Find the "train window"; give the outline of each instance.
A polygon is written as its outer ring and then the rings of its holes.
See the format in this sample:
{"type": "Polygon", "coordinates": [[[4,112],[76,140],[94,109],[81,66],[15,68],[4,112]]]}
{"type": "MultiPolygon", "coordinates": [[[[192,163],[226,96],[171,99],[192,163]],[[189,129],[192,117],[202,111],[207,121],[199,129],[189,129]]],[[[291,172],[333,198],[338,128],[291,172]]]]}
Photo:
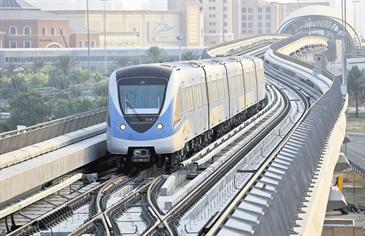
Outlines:
{"type": "Polygon", "coordinates": [[[195,85],[193,88],[194,92],[193,91],[194,95],[194,99],[195,107],[197,108],[201,106],[201,100],[199,86],[195,85]]]}
{"type": "Polygon", "coordinates": [[[181,120],[183,114],[182,101],[181,95],[181,91],[179,88],[177,95],[176,94],[175,104],[174,121],[174,127],[175,127],[177,123],[181,120]]]}
{"type": "Polygon", "coordinates": [[[206,89],[205,84],[201,84],[200,87],[202,99],[202,103],[203,105],[207,105],[206,95],[206,91],[205,91],[206,89]]]}
{"type": "Polygon", "coordinates": [[[190,111],[194,109],[194,103],[193,99],[194,100],[193,98],[192,87],[189,87],[188,90],[188,102],[189,100],[188,110],[190,111]]]}
{"type": "Polygon", "coordinates": [[[187,88],[184,88],[182,94],[183,92],[182,104],[183,102],[183,111],[186,112],[188,111],[188,97],[187,88]]]}
{"type": "Polygon", "coordinates": [[[122,110],[124,114],[158,114],[162,106],[164,100],[167,81],[161,78],[129,78],[127,79],[122,79],[118,81],[120,103],[122,110]]]}

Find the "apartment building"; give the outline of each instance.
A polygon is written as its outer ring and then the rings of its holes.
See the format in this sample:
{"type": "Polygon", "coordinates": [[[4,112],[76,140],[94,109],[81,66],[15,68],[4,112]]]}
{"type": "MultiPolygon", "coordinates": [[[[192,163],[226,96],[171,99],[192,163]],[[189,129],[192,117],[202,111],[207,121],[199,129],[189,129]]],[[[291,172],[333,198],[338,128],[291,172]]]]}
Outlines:
{"type": "Polygon", "coordinates": [[[232,24],[233,32],[235,39],[239,38],[255,35],[270,33],[274,33],[283,20],[285,16],[285,5],[277,2],[270,2],[267,0],[238,0],[233,2],[233,17],[232,24]]]}
{"type": "Polygon", "coordinates": [[[201,4],[198,0],[168,0],[168,11],[175,11],[179,12],[181,20],[180,21],[180,27],[182,32],[178,32],[182,42],[182,45],[186,45],[192,47],[199,47],[204,45],[204,17],[202,9],[201,4]]]}
{"type": "Polygon", "coordinates": [[[229,41],[233,39],[232,25],[232,3],[238,0],[200,0],[204,16],[204,41],[206,46],[214,45],[222,42],[229,41]]]}

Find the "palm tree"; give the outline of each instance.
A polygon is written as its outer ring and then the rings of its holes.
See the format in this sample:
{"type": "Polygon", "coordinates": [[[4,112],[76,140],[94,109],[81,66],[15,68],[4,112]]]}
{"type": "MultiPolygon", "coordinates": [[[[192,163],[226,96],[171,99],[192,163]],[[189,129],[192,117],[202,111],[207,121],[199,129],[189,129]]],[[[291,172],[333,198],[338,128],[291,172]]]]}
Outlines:
{"type": "Polygon", "coordinates": [[[199,58],[198,57],[196,53],[197,52],[190,50],[192,51],[188,51],[183,54],[182,59],[187,61],[191,60],[195,60],[199,58]]]}
{"type": "Polygon", "coordinates": [[[68,56],[61,56],[56,59],[56,60],[54,64],[54,68],[51,73],[50,82],[56,87],[62,90],[68,89],[73,82],[74,82],[75,76],[75,71],[77,64],[77,63],[72,57],[68,56]]]}
{"type": "Polygon", "coordinates": [[[348,74],[348,85],[350,94],[354,95],[355,101],[356,113],[356,117],[359,117],[359,110],[358,112],[359,101],[360,97],[365,94],[365,73],[363,69],[361,72],[357,66],[354,66],[348,74]]]}
{"type": "Polygon", "coordinates": [[[67,78],[72,78],[73,73],[77,65],[77,61],[73,58],[71,56],[65,55],[67,56],[61,56],[57,58],[55,63],[54,65],[57,70],[62,71],[67,78]]]}
{"type": "Polygon", "coordinates": [[[156,46],[153,46],[149,48],[146,53],[147,57],[154,63],[161,62],[161,58],[163,50],[156,46]]]}

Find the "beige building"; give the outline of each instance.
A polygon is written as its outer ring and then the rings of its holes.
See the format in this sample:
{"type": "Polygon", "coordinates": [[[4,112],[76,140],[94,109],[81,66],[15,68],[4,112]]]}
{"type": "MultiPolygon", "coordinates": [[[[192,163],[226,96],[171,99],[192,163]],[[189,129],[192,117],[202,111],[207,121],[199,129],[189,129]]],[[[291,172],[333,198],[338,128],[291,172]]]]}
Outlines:
{"type": "Polygon", "coordinates": [[[235,39],[249,36],[262,34],[269,33],[275,33],[277,29],[285,17],[285,5],[280,3],[274,2],[270,2],[267,0],[237,0],[233,2],[232,10],[233,8],[233,31],[235,39]]]}
{"type": "MultiPolygon", "coordinates": [[[[153,45],[163,47],[174,47],[178,45],[178,41],[176,38],[178,34],[187,35],[186,39],[182,46],[202,46],[201,24],[200,11],[200,6],[187,3],[185,9],[184,13],[178,10],[170,11],[123,11],[107,10],[104,15],[104,11],[99,11],[93,10],[89,12],[89,21],[90,31],[94,32],[99,34],[99,41],[102,48],[105,40],[107,48],[120,47],[145,47],[153,45]],[[106,27],[104,28],[104,21],[106,27]]],[[[84,32],[87,27],[87,19],[85,11],[71,10],[66,11],[51,11],[53,13],[70,19],[70,27],[78,32],[84,32]]]]}
{"type": "Polygon", "coordinates": [[[233,3],[239,0],[200,0],[202,7],[204,15],[204,41],[206,46],[213,45],[227,41],[233,40],[232,23],[232,3],[233,3]]]}
{"type": "Polygon", "coordinates": [[[168,0],[168,11],[175,11],[179,12],[181,18],[180,25],[181,29],[184,31],[179,34],[182,39],[183,45],[185,45],[193,47],[197,47],[204,46],[204,17],[201,5],[198,0],[168,0]]]}

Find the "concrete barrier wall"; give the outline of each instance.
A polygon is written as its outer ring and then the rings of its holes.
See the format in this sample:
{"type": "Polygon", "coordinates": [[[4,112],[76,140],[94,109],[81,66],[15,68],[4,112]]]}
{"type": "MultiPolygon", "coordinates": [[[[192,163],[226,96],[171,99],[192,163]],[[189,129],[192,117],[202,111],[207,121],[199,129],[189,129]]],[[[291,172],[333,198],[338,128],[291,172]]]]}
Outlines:
{"type": "Polygon", "coordinates": [[[334,171],[340,152],[341,146],[345,136],[346,126],[346,119],[345,112],[347,108],[347,104],[348,100],[347,98],[340,115],[328,140],[327,147],[322,157],[322,163],[317,171],[317,176],[312,183],[310,190],[312,191],[306,199],[308,201],[301,210],[305,213],[299,214],[299,217],[303,220],[297,220],[298,227],[294,229],[300,234],[298,235],[321,235],[324,220],[327,206],[328,199],[334,171]]]}

